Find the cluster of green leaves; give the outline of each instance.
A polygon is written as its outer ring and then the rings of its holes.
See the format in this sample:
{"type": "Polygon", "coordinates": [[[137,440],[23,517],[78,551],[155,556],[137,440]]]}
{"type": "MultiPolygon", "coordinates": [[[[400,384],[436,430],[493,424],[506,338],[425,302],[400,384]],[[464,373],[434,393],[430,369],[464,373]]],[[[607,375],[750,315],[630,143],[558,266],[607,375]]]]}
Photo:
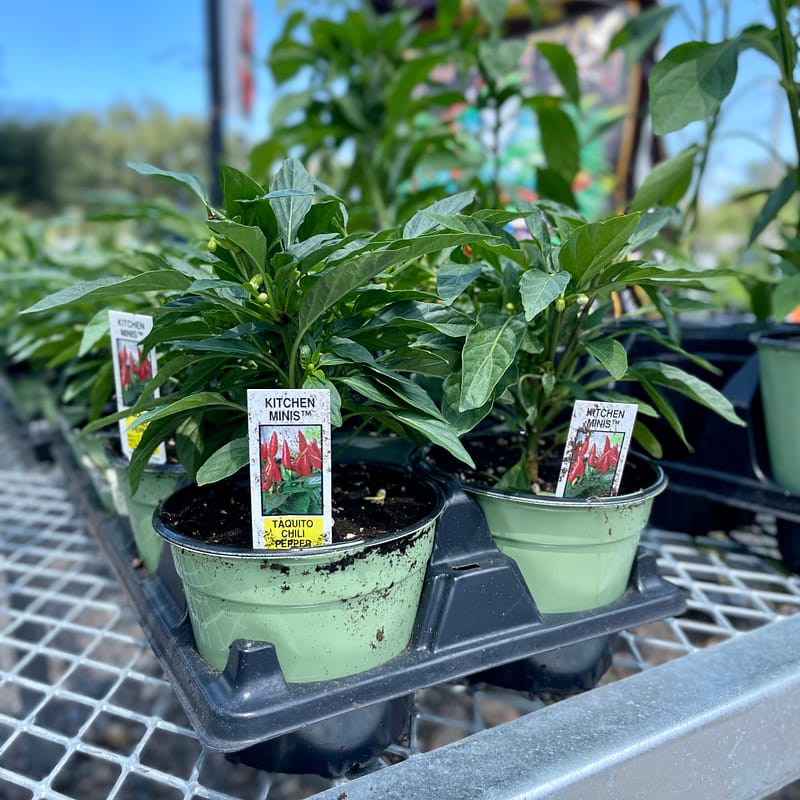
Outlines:
{"type": "MultiPolygon", "coordinates": [[[[375,233],[348,233],[348,214],[344,203],[327,188],[314,181],[297,160],[287,160],[276,173],[268,190],[232,167],[223,168],[223,208],[211,208],[200,180],[191,175],[166,172],[147,165],[133,165],[139,172],[164,176],[188,186],[203,202],[208,216],[209,248],[178,256],[147,254],[149,269],[131,275],[82,283],[43,299],[28,311],[40,313],[88,302],[118,307],[123,298],[144,293],[165,299],[154,311],[154,329],[142,346],[159,348],[159,374],[128,414],[142,412],[139,422],[148,426],[131,464],[131,482],[136,485],[150,451],[168,434],[178,434],[179,457],[189,473],[203,483],[223,478],[247,463],[246,424],[246,390],[254,388],[329,388],[333,424],[351,427],[367,423],[419,441],[433,441],[465,461],[470,459],[434,401],[409,375],[444,376],[451,364],[437,349],[436,337],[464,331],[462,314],[438,304],[436,296],[416,288],[418,270],[432,271],[436,259],[485,235],[460,231],[434,231],[430,220],[414,217],[401,232],[389,229],[375,233]],[[166,387],[161,399],[151,397],[155,386],[166,387]]],[[[113,414],[95,424],[107,424],[121,417],[113,414]]]]}
{"type": "MultiPolygon", "coordinates": [[[[482,206],[497,207],[503,196],[499,172],[503,145],[500,129],[509,111],[526,105],[537,114],[545,163],[537,167],[531,160],[531,176],[540,195],[575,205],[571,185],[580,167],[580,139],[574,120],[580,116],[581,95],[575,61],[563,45],[540,41],[535,47],[561,86],[558,94],[544,95],[521,81],[520,65],[526,41],[503,37],[503,25],[509,3],[503,0],[466,5],[457,0],[437,3],[435,16],[421,23],[415,10],[398,7],[377,12],[369,0],[359,0],[338,16],[318,17],[303,9],[291,14],[267,61],[277,86],[289,87],[272,106],[270,139],[255,148],[250,162],[253,175],[265,174],[277,158],[296,153],[343,196],[353,199],[352,216],[357,225],[371,228],[403,223],[428,203],[454,191],[453,187],[419,185],[419,174],[449,174],[459,189],[474,189],[482,206]],[[472,110],[486,128],[481,135],[452,126],[444,112],[452,108],[472,110]]],[[[537,2],[529,6],[534,18],[537,2]]]]}
{"type": "MultiPolygon", "coordinates": [[[[788,112],[793,137],[795,161],[783,164],[784,172],[777,184],[758,188],[747,195],[761,199],[760,207],[753,217],[745,247],[750,249],[769,227],[778,226],[783,242],[781,246],[768,248],[773,254],[774,272],[760,280],[757,275],[744,276],[743,284],[750,290],[752,310],[762,319],[770,315],[779,320],[800,304],[800,216],[794,208],[788,217],[784,212],[792,200],[796,206],[800,181],[800,93],[796,77],[798,46],[798,0],[767,0],[772,20],[745,28],[734,35],[725,24],[720,41],[712,41],[707,26],[708,9],[701,3],[702,29],[700,39],[676,45],[653,67],[649,80],[652,125],[655,135],[665,135],[680,130],[693,123],[702,123],[705,130],[704,139],[654,170],[660,182],[658,189],[651,175],[649,200],[660,193],[659,199],[669,202],[668,193],[678,200],[694,179],[695,187],[687,209],[685,232],[690,225],[696,225],[699,214],[699,184],[708,165],[721,113],[736,83],[740,56],[744,51],[755,51],[775,65],[788,112]]],[[[638,16],[618,35],[615,45],[628,49],[629,54],[639,52],[642,43],[655,40],[677,6],[655,8],[638,16]]]]}
{"type": "Polygon", "coordinates": [[[668,295],[703,288],[705,279],[718,273],[678,268],[635,258],[636,251],[656,235],[669,218],[671,211],[636,212],[589,223],[569,208],[544,202],[523,213],[530,239],[518,240],[504,229],[514,216],[513,212],[479,211],[471,215],[443,213],[438,208],[421,214],[440,230],[481,233],[481,238],[470,245],[469,253],[438,267],[437,282],[440,298],[469,319],[468,331],[457,346],[457,367],[443,382],[445,416],[464,434],[490,414],[506,419],[511,429],[524,432],[524,444],[518,464],[502,478],[502,487],[526,490],[539,483],[541,462],[550,454],[560,455],[566,436],[571,409],[576,398],[638,403],[640,415],[634,434],[640,446],[658,458],[661,446],[641,418],[662,416],[688,447],[683,428],[665,390],[675,391],[707,407],[736,424],[743,424],[726,398],[706,382],[670,364],[654,361],[629,363],[624,342],[634,329],[712,371],[713,366],[682,351],[668,295]],[[639,287],[650,297],[652,307],[613,318],[611,294],[631,286],[639,287]],[[666,333],[659,332],[642,311],[660,314],[666,322],[666,333]],[[625,384],[637,384],[650,402],[635,398],[625,384]]]}
{"type": "MultiPolygon", "coordinates": [[[[101,288],[152,268],[152,255],[145,250],[131,254],[129,247],[134,243],[144,248],[149,245],[145,235],[158,242],[164,253],[181,251],[183,240],[197,234],[198,227],[181,216],[172,205],[162,200],[133,202],[118,200],[115,210],[90,218],[77,214],[32,221],[10,210],[0,213],[2,275],[3,356],[12,364],[23,366],[49,385],[61,403],[70,408],[70,416],[77,420],[98,418],[113,398],[114,383],[108,337],[108,318],[105,309],[98,309],[96,295],[52,308],[45,314],[26,315],[19,312],[35,304],[44,292],[69,294],[75,285],[89,283],[101,288]]],[[[157,298],[133,291],[119,297],[118,310],[148,312],[158,304],[157,298]]]]}

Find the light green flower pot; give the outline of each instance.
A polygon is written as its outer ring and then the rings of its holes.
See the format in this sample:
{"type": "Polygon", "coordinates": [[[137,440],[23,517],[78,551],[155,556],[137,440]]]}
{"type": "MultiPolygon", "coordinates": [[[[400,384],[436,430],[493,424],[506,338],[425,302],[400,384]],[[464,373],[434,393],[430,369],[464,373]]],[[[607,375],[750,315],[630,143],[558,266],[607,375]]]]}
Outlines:
{"type": "MultiPolygon", "coordinates": [[[[360,672],[382,664],[402,652],[410,641],[434,539],[435,525],[444,504],[439,491],[436,510],[411,528],[375,539],[292,551],[247,550],[203,543],[176,533],[155,517],[156,530],[170,543],[177,571],[182,580],[197,649],[209,664],[221,670],[227,662],[230,644],[237,639],[272,642],[285,678],[289,683],[328,680],[360,672]]],[[[180,499],[180,491],[166,502],[173,508],[180,499]]]]}
{"type": "Polygon", "coordinates": [[[178,484],[186,475],[185,470],[178,464],[150,465],[145,469],[136,493],[132,493],[128,475],[128,461],[112,453],[109,458],[113,465],[119,494],[124,512],[128,517],[138,554],[145,567],[152,573],[157,569],[164,543],[153,527],[153,516],[156,509],[161,502],[174,493],[178,484]]]}
{"type": "Polygon", "coordinates": [[[631,456],[628,461],[637,461],[640,469],[648,475],[648,485],[639,492],[594,500],[571,499],[489,490],[469,484],[463,488],[475,497],[482,509],[495,542],[500,550],[516,562],[540,611],[545,614],[585,611],[608,604],[619,598],[626,589],[641,533],[647,524],[654,498],[666,488],[666,478],[661,468],[631,456]]]}
{"type": "Polygon", "coordinates": [[[793,492],[800,492],[800,426],[798,422],[798,400],[800,393],[800,326],[788,329],[784,328],[766,332],[752,337],[758,349],[761,394],[771,470],[775,480],[780,486],[793,492]]]}

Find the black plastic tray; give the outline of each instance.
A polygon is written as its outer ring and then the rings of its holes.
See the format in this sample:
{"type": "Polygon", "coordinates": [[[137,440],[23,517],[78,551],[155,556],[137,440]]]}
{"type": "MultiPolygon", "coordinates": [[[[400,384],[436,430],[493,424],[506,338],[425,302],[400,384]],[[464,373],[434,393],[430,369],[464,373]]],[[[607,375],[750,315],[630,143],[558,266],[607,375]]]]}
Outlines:
{"type": "MultiPolygon", "coordinates": [[[[660,463],[669,478],[668,488],[654,503],[651,524],[702,536],[710,530],[732,531],[741,525],[753,522],[757,514],[768,514],[776,519],[778,547],[787,565],[800,572],[800,495],[783,488],[771,478],[760,392],[758,354],[749,337],[761,326],[739,324],[727,326],[694,326],[684,331],[683,345],[689,352],[707,359],[723,370],[717,380],[718,386],[747,424],[746,428],[731,425],[712,412],[686,403],[680,398],[672,398],[682,418],[691,421],[689,438],[694,447],[693,453],[681,447],[669,448],[660,463]]],[[[653,358],[671,360],[679,366],[692,372],[692,365],[687,359],[655,350],[650,343],[635,342],[629,354],[630,360],[653,358]]],[[[708,373],[695,371],[705,379],[708,373]]],[[[662,431],[662,439],[669,436],[662,431]]]]}
{"type": "MultiPolygon", "coordinates": [[[[76,463],[72,429],[64,420],[54,429],[50,449],[63,466],[75,499],[138,611],[141,624],[197,735],[207,746],[230,754],[233,760],[276,771],[315,772],[328,776],[338,776],[378,755],[407,728],[414,691],[460,677],[521,689],[563,695],[592,687],[610,664],[612,638],[621,630],[685,611],[684,592],[659,576],[654,556],[640,547],[627,591],[616,603],[589,612],[541,616],[515,564],[496,549],[478,505],[453,484],[449,486],[412,639],[407,649],[386,664],[351,677],[306,684],[289,684],[284,679],[271,643],[236,641],[224,671],[210,668],[196,651],[184,597],[168,546],[155,574],[139,566],[128,520],[106,511],[99,498],[97,480],[76,463]]],[[[367,442],[366,453],[376,453],[375,442],[367,442]]],[[[407,454],[401,449],[390,454],[401,460],[407,454]]]]}
{"type": "Polygon", "coordinates": [[[635,625],[680,613],[686,608],[683,592],[659,576],[654,557],[640,549],[628,590],[616,603],[591,612],[543,616],[538,611],[515,564],[499,552],[493,544],[478,505],[459,490],[450,493],[438,531],[412,641],[405,651],[384,665],[350,677],[305,684],[289,684],[283,679],[272,644],[235,641],[226,668],[221,672],[209,667],[197,654],[180,584],[174,570],[169,548],[165,548],[159,568],[154,575],[133,567],[135,552],[125,522],[95,510],[91,516],[92,528],[140,613],[142,625],[201,740],[213,749],[232,752],[363,706],[400,697],[425,687],[476,673],[530,656],[614,633],[635,625]]]}

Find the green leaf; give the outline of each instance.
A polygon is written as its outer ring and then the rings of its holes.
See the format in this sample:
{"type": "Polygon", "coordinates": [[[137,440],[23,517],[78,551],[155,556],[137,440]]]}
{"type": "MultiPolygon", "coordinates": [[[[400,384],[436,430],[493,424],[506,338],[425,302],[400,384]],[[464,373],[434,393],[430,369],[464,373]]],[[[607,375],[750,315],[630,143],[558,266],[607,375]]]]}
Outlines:
{"type": "Polygon", "coordinates": [[[143,175],[152,175],[165,177],[184,185],[191,189],[203,202],[207,208],[209,205],[206,190],[201,180],[195,175],[188,173],[167,171],[146,163],[128,161],[127,166],[139,173],[143,175]]]}
{"type": "Polygon", "coordinates": [[[779,212],[793,196],[798,189],[798,177],[796,169],[791,169],[780,183],[768,196],[753,225],[748,242],[748,247],[753,244],[769,223],[776,218],[779,212]]]}
{"type": "Polygon", "coordinates": [[[221,181],[223,193],[223,205],[226,213],[232,216],[240,214],[239,200],[255,200],[264,194],[264,188],[244,173],[228,165],[222,165],[221,170],[221,181]]]}
{"type": "Polygon", "coordinates": [[[376,386],[374,382],[369,378],[363,375],[354,375],[336,378],[336,380],[375,404],[384,409],[389,409],[392,416],[395,410],[400,408],[399,399],[386,393],[383,388],[376,386]]]}
{"type": "Polygon", "coordinates": [[[83,357],[93,349],[105,336],[109,334],[109,326],[108,311],[105,309],[101,309],[92,318],[86,326],[83,332],[78,353],[78,357],[83,357]]]}
{"type": "Polygon", "coordinates": [[[783,276],[779,283],[775,286],[772,296],[772,316],[777,321],[781,321],[796,308],[800,307],[800,275],[783,276]]]}
{"type": "Polygon", "coordinates": [[[548,167],[544,168],[537,168],[536,173],[536,184],[538,193],[543,197],[573,209],[577,209],[577,202],[573,193],[570,181],[566,180],[562,174],[556,170],[548,167]]]}
{"type": "MultiPolygon", "coordinates": [[[[490,81],[496,84],[502,84],[519,71],[522,58],[526,46],[524,40],[506,38],[500,43],[485,39],[479,42],[478,48],[479,60],[484,72],[490,81]]],[[[499,3],[499,0],[487,0],[487,2],[499,3]]]]}
{"type": "Polygon", "coordinates": [[[149,423],[162,420],[168,417],[198,409],[226,408],[246,415],[246,407],[242,405],[232,402],[219,393],[206,391],[196,393],[154,409],[147,411],[137,418],[137,426],[144,423],[149,423]]]}
{"type": "Polygon", "coordinates": [[[153,291],[179,291],[188,287],[191,282],[189,278],[173,270],[156,270],[125,277],[105,277],[79,283],[48,296],[19,313],[25,314],[54,309],[79,301],[115,299],[129,295],[153,291]]]}
{"type": "Polygon", "coordinates": [[[491,412],[493,405],[493,400],[489,399],[482,407],[463,411],[459,410],[462,377],[460,371],[448,373],[442,385],[443,391],[442,413],[445,419],[453,428],[460,437],[470,431],[491,412]]]}
{"type": "Polygon", "coordinates": [[[308,290],[298,316],[299,337],[326,311],[357,288],[388,268],[399,263],[408,258],[409,249],[372,252],[349,261],[341,262],[318,279],[308,290]]]}
{"type": "Polygon", "coordinates": [[[566,270],[574,279],[576,291],[582,291],[597,273],[616,262],[629,243],[639,224],[640,214],[632,214],[610,218],[606,221],[589,223],[581,226],[572,231],[558,252],[558,260],[562,270],[566,270]]]}
{"type": "MultiPolygon", "coordinates": [[[[704,406],[718,414],[726,420],[738,426],[745,426],[745,422],[739,417],[730,401],[720,392],[711,385],[691,374],[671,364],[658,362],[637,362],[635,366],[635,374],[639,377],[644,378],[651,383],[668,387],[704,406]]],[[[630,372],[634,371],[633,365],[630,372]]]]}
{"type": "Polygon", "coordinates": [[[317,57],[316,51],[312,48],[288,38],[282,38],[273,45],[268,57],[268,63],[273,79],[279,85],[291,79],[304,67],[315,64],[317,57]]]}
{"type": "Polygon", "coordinates": [[[410,301],[404,301],[387,306],[384,312],[375,318],[375,323],[379,325],[408,323],[413,327],[419,327],[432,332],[437,332],[455,338],[466,336],[473,324],[472,318],[455,308],[433,303],[429,303],[410,301]]]}
{"type": "Polygon", "coordinates": [[[198,485],[203,485],[216,482],[234,474],[249,463],[249,446],[247,437],[241,437],[228,442],[210,456],[196,473],[196,481],[198,485]]]}
{"type": "Polygon", "coordinates": [[[471,263],[461,264],[449,262],[439,266],[436,275],[437,294],[449,306],[474,280],[480,276],[482,269],[480,265],[471,263]]]}
{"type": "Polygon", "coordinates": [[[510,316],[488,309],[481,309],[475,325],[467,335],[462,352],[462,372],[461,397],[458,408],[463,411],[482,407],[492,396],[496,386],[513,363],[522,341],[526,327],[524,319],[519,315],[510,316]]]}
{"type": "Polygon", "coordinates": [[[543,106],[536,109],[541,142],[548,168],[554,171],[567,183],[572,183],[580,164],[580,145],[577,132],[571,118],[560,108],[553,106],[543,106]]]}
{"type": "Polygon", "coordinates": [[[597,399],[605,402],[634,404],[638,406],[637,416],[643,415],[656,419],[659,415],[655,408],[641,399],[612,390],[607,390],[596,394],[597,399]]]}
{"type": "MultiPolygon", "coordinates": [[[[653,403],[661,415],[677,435],[690,451],[692,450],[691,446],[686,438],[685,432],[679,418],[672,405],[656,387],[643,375],[637,375],[637,380],[653,403]]],[[[630,373],[636,372],[632,367],[630,373]]]]}
{"type": "Polygon", "coordinates": [[[699,147],[691,146],[675,156],[654,166],[634,195],[630,207],[632,211],[644,211],[651,207],[658,205],[676,205],[688,189],[692,179],[696,155],[699,151],[699,147]]]}
{"type": "Polygon", "coordinates": [[[403,239],[412,239],[430,231],[436,226],[437,222],[431,215],[452,215],[456,214],[472,203],[475,197],[475,191],[468,191],[458,193],[438,201],[417,212],[403,228],[403,239]]]}
{"type": "Polygon", "coordinates": [[[508,4],[507,0],[478,0],[477,5],[479,14],[494,32],[499,32],[502,26],[505,16],[508,4]]]}
{"type": "Polygon", "coordinates": [[[330,403],[331,425],[339,428],[342,424],[341,408],[342,404],[341,396],[333,383],[320,375],[312,373],[305,378],[302,388],[307,389],[328,389],[330,393],[330,403]]]}
{"type": "Polygon", "coordinates": [[[616,340],[612,338],[605,338],[586,343],[586,349],[609,373],[616,380],[621,380],[626,375],[628,368],[627,354],[625,348],[616,340]]]}
{"type": "Polygon", "coordinates": [[[608,52],[610,53],[617,49],[622,48],[625,54],[625,72],[628,73],[634,65],[640,64],[647,53],[658,40],[666,24],[678,8],[677,5],[663,7],[657,6],[644,10],[640,10],[627,21],[620,30],[615,33],[610,42],[608,52]]]}
{"type": "Polygon", "coordinates": [[[637,419],[634,424],[633,433],[634,440],[651,456],[656,459],[663,458],[663,450],[659,441],[646,425],[637,419]]]}
{"type": "Polygon", "coordinates": [[[312,204],[314,193],[314,186],[312,178],[298,159],[286,159],[276,174],[270,186],[270,201],[279,225],[284,243],[287,248],[293,244],[296,233],[312,204]],[[288,193],[280,196],[275,193],[283,191],[288,193]]]}
{"type": "Polygon", "coordinates": [[[226,220],[213,220],[208,222],[208,227],[223,240],[232,243],[243,250],[252,260],[258,269],[263,269],[266,260],[267,246],[266,238],[260,229],[256,227],[243,225],[226,220]]]}
{"type": "Polygon", "coordinates": [[[537,50],[547,62],[564,89],[567,97],[577,106],[580,102],[580,87],[577,69],[573,57],[564,45],[553,42],[537,42],[537,50]]]}
{"type": "Polygon", "coordinates": [[[636,230],[629,240],[629,248],[634,249],[638,248],[652,239],[660,232],[663,227],[673,219],[675,212],[671,209],[663,208],[647,212],[642,213],[636,230]]]}
{"type": "Polygon", "coordinates": [[[474,466],[472,459],[461,443],[453,428],[446,422],[428,417],[411,411],[400,410],[393,412],[393,416],[407,426],[423,434],[429,441],[442,447],[452,454],[452,455],[470,466],[474,466]]]}
{"type": "Polygon", "coordinates": [[[519,285],[526,321],[530,322],[552,303],[565,291],[570,279],[568,272],[549,273],[531,269],[522,274],[519,285]]]}
{"type": "Polygon", "coordinates": [[[708,119],[718,112],[722,102],[730,92],[736,79],[738,54],[741,46],[739,40],[730,40],[719,43],[691,42],[678,45],[653,67],[649,79],[653,130],[656,135],[662,135],[681,129],[691,122],[708,119]]]}

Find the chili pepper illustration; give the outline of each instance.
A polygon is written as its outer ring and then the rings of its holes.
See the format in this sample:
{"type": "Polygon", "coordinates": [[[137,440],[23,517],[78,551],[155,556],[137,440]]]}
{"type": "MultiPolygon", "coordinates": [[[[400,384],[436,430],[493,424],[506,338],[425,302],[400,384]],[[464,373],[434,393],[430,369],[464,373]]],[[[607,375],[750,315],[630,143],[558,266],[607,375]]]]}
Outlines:
{"type": "Polygon", "coordinates": [[[262,473],[262,489],[270,489],[275,485],[280,483],[283,479],[280,468],[272,457],[267,456],[262,473]]]}
{"type": "Polygon", "coordinates": [[[293,468],[299,477],[305,477],[311,474],[311,465],[308,458],[308,453],[304,450],[298,457],[294,463],[293,468]]]}
{"type": "Polygon", "coordinates": [[[598,458],[596,463],[595,468],[599,473],[604,474],[608,472],[611,467],[609,457],[610,451],[606,451],[598,458]]]}
{"type": "Polygon", "coordinates": [[[590,436],[585,436],[580,443],[576,446],[575,451],[575,455],[582,457],[586,454],[589,444],[590,436]]]}
{"type": "Polygon", "coordinates": [[[591,467],[596,468],[598,462],[598,458],[596,452],[596,447],[593,441],[588,455],[588,465],[591,467]]]}
{"type": "Polygon", "coordinates": [[[281,465],[286,469],[290,470],[294,470],[294,465],[291,458],[291,453],[289,447],[288,441],[284,439],[282,444],[281,461],[281,465]]]}
{"type": "Polygon", "coordinates": [[[312,440],[308,449],[308,456],[311,467],[315,469],[321,469],[322,465],[321,456],[321,452],[317,440],[312,440]]]}
{"type": "Polygon", "coordinates": [[[273,431],[268,443],[267,448],[267,454],[273,458],[277,457],[278,449],[278,439],[277,432],[273,431]]]}
{"type": "Polygon", "coordinates": [[[585,476],[585,465],[583,457],[579,457],[574,459],[570,468],[567,479],[568,483],[573,483],[577,478],[585,476]]]}

